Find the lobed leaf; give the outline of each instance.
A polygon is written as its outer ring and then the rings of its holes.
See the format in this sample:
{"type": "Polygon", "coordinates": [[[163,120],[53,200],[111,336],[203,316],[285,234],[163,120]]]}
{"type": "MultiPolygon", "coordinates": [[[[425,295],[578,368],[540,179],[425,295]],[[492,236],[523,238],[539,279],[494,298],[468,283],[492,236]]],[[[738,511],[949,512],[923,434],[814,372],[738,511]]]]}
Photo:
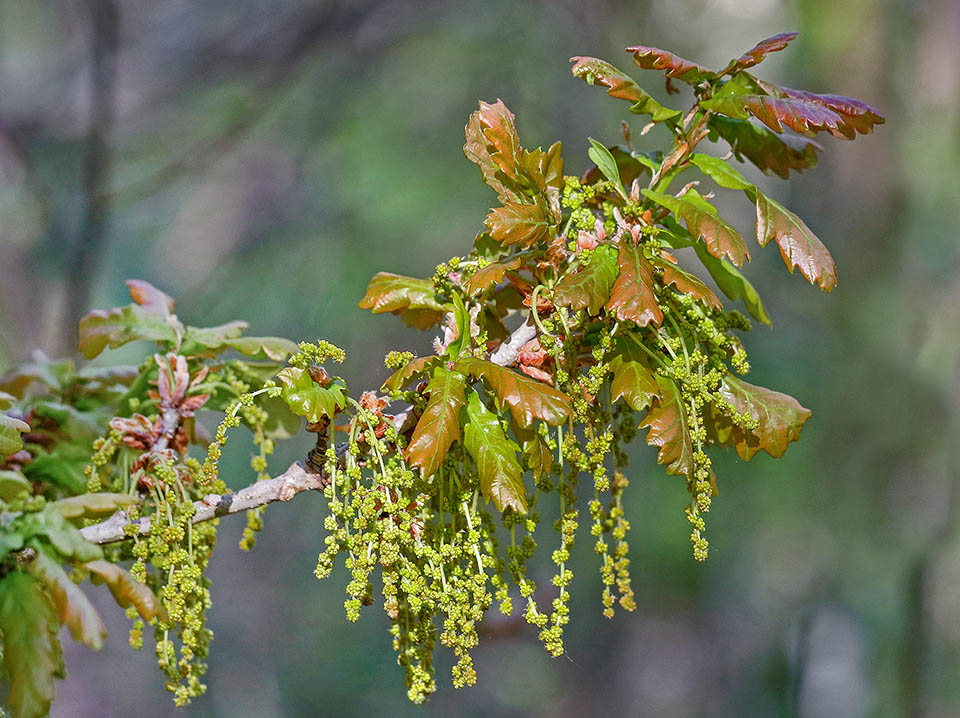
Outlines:
{"type": "Polygon", "coordinates": [[[680,293],[689,294],[702,303],[715,309],[722,309],[722,303],[707,285],[698,277],[669,262],[655,259],[654,264],[663,270],[663,284],[667,286],[673,285],[680,293]]]}
{"type": "Polygon", "coordinates": [[[288,367],[277,373],[277,383],[282,386],[281,395],[291,412],[299,416],[304,416],[308,422],[318,422],[325,416],[332,419],[337,410],[342,409],[346,404],[345,391],[346,387],[339,378],[335,378],[326,386],[322,386],[311,378],[308,371],[294,367],[288,367]]]}
{"type": "Polygon", "coordinates": [[[572,408],[571,401],[567,395],[544,383],[488,361],[469,357],[457,361],[456,369],[477,378],[485,380],[500,400],[501,404],[508,407],[515,422],[522,428],[530,427],[534,419],[539,419],[553,426],[557,426],[568,417],[572,408]]]}
{"type": "Polygon", "coordinates": [[[16,521],[16,529],[27,541],[31,538],[43,538],[65,559],[75,561],[89,561],[102,558],[103,553],[100,547],[86,540],[75,526],[69,523],[53,506],[48,504],[42,511],[23,515],[16,521]]]}
{"type": "Polygon", "coordinates": [[[532,436],[523,442],[523,452],[527,459],[527,464],[529,468],[538,479],[549,474],[551,470],[553,459],[552,453],[542,436],[534,432],[531,432],[532,436]]]}
{"type": "Polygon", "coordinates": [[[0,581],[0,629],[3,639],[3,657],[10,686],[8,704],[16,718],[42,718],[48,715],[54,693],[53,682],[55,677],[62,677],[64,669],[61,648],[57,637],[58,623],[57,609],[40,582],[28,575],[13,570],[0,581]]]}
{"type": "Polygon", "coordinates": [[[764,59],[767,54],[785,49],[788,45],[800,33],[794,32],[781,33],[761,41],[750,50],[731,62],[729,66],[725,69],[724,74],[732,74],[756,65],[764,59]]]}
{"type": "Polygon", "coordinates": [[[674,215],[683,220],[692,237],[703,240],[709,253],[719,259],[727,259],[737,267],[742,266],[745,260],[751,258],[746,244],[737,231],[718,216],[716,209],[693,189],[689,190],[686,194],[679,198],[671,195],[644,188],[641,192],[648,198],[671,211],[674,215]]]}
{"type": "Polygon", "coordinates": [[[784,179],[788,179],[790,169],[798,172],[815,167],[818,162],[817,151],[823,151],[823,147],[812,140],[788,135],[777,135],[767,128],[746,120],[733,119],[719,115],[713,115],[707,120],[712,132],[727,141],[738,160],[747,159],[766,174],[772,172],[784,179]]]}
{"type": "Polygon", "coordinates": [[[82,642],[94,650],[100,650],[107,635],[106,629],[97,611],[84,593],[70,578],[56,559],[49,556],[47,552],[40,548],[30,566],[30,573],[44,583],[58,611],[60,623],[68,627],[74,641],[82,642]]]}
{"type": "Polygon", "coordinates": [[[798,439],[801,431],[811,412],[802,406],[792,396],[750,384],[732,375],[724,377],[720,392],[722,397],[739,413],[745,413],[760,423],[756,430],[745,430],[733,424],[729,418],[714,407],[711,411],[713,422],[712,430],[719,444],[732,444],[742,459],[749,460],[761,450],[778,459],[785,453],[788,444],[798,439]]]}
{"type": "Polygon", "coordinates": [[[492,500],[497,510],[502,512],[509,508],[523,515],[528,512],[521,467],[516,457],[521,448],[506,435],[497,416],[485,407],[478,393],[471,389],[468,393],[466,408],[467,421],[464,427],[464,445],[476,463],[480,490],[485,498],[492,500]]]}
{"type": "Polygon", "coordinates": [[[638,428],[649,428],[646,441],[648,445],[659,447],[658,462],[664,465],[668,474],[691,477],[693,470],[693,447],[686,417],[686,410],[680,390],[673,380],[658,374],[656,380],[659,390],[659,395],[638,428]]]}
{"type": "Polygon", "coordinates": [[[78,349],[87,360],[98,356],[105,348],[116,348],[132,341],[144,339],[160,342],[176,342],[182,328],[174,315],[162,315],[151,312],[135,304],[108,310],[93,310],[80,319],[78,349]]]}
{"type": "Polygon", "coordinates": [[[400,391],[412,378],[425,372],[441,360],[439,356],[426,356],[415,358],[402,367],[398,369],[385,381],[381,387],[381,391],[387,391],[391,392],[400,391]]]}
{"type": "Polygon", "coordinates": [[[469,295],[473,295],[477,294],[490,286],[498,284],[502,281],[507,271],[518,269],[522,263],[522,257],[516,256],[504,262],[493,262],[478,270],[467,280],[465,288],[469,295]]]}
{"type": "Polygon", "coordinates": [[[564,186],[563,173],[562,144],[558,140],[545,151],[540,148],[533,150],[523,150],[520,165],[524,173],[530,180],[536,190],[543,190],[549,186],[560,190],[564,186]]]}
{"type": "Polygon", "coordinates": [[[107,584],[114,599],[122,609],[133,605],[145,621],[150,622],[157,618],[161,623],[169,623],[169,618],[161,602],[147,586],[137,581],[129,572],[114,564],[104,560],[96,560],[84,563],[83,567],[90,571],[94,583],[103,582],[107,584]]]}
{"type": "Polygon", "coordinates": [[[883,124],[886,120],[876,109],[864,102],[848,97],[831,94],[818,94],[758,81],[758,83],[768,94],[786,101],[801,103],[814,106],[819,106],[841,118],[835,127],[828,127],[832,134],[842,139],[854,139],[858,133],[865,134],[871,132],[876,124],[883,124]]]}
{"type": "Polygon", "coordinates": [[[522,204],[510,202],[503,206],[491,210],[485,221],[492,237],[506,246],[518,244],[525,246],[529,246],[548,236],[550,227],[553,223],[539,204],[522,204]]]}
{"type": "Polygon", "coordinates": [[[225,345],[252,359],[259,360],[267,359],[279,362],[285,361],[289,357],[298,352],[299,348],[297,343],[289,339],[278,337],[239,337],[225,341],[225,345]]]}
{"type": "Polygon", "coordinates": [[[515,117],[499,98],[496,103],[492,104],[481,101],[478,110],[472,113],[465,128],[465,138],[464,153],[468,159],[480,167],[485,183],[496,191],[502,202],[512,198],[516,195],[498,176],[498,172],[510,178],[514,177],[516,163],[521,159],[520,148],[514,122],[515,117]]]}
{"type": "Polygon", "coordinates": [[[658,326],[663,320],[663,313],[657,303],[654,291],[656,280],[652,264],[644,255],[642,249],[626,241],[622,241],[619,246],[618,259],[619,272],[611,290],[609,299],[604,307],[620,321],[632,321],[642,327],[650,323],[658,326]]]}
{"type": "Polygon", "coordinates": [[[392,312],[397,313],[406,309],[425,309],[442,313],[448,311],[449,307],[437,300],[431,280],[422,279],[382,272],[375,275],[368,285],[365,295],[358,306],[363,309],[369,309],[374,313],[392,312]]]}
{"type": "Polygon", "coordinates": [[[591,57],[573,57],[572,73],[591,85],[598,83],[608,88],[607,93],[614,98],[626,100],[634,104],[630,110],[636,114],[648,114],[656,122],[666,121],[681,116],[681,111],[665,107],[657,101],[631,78],[621,71],[605,61],[591,57]]]}
{"type": "Polygon", "coordinates": [[[676,78],[690,85],[696,85],[706,80],[712,80],[718,77],[716,73],[693,62],[680,57],[670,52],[656,48],[638,45],[626,48],[627,52],[633,53],[635,63],[643,69],[663,70],[668,78],[676,78]]]}
{"type": "Polygon", "coordinates": [[[574,273],[566,275],[554,290],[554,302],[561,306],[568,306],[575,310],[586,308],[591,315],[597,315],[608,300],[618,273],[618,253],[611,245],[601,244],[594,249],[587,264],[574,273]]]}
{"type": "Polygon", "coordinates": [[[450,446],[461,437],[459,418],[460,411],[466,401],[465,397],[466,381],[464,375],[457,371],[449,370],[443,366],[436,366],[426,390],[430,398],[417,424],[405,453],[407,460],[414,465],[420,467],[424,478],[434,475],[441,465],[450,446]]]}
{"type": "Polygon", "coordinates": [[[636,344],[634,339],[619,338],[616,351],[609,363],[612,375],[611,386],[611,404],[621,398],[635,411],[642,411],[650,406],[653,401],[662,394],[655,375],[648,365],[646,356],[636,344]]]}
{"type": "Polygon", "coordinates": [[[228,340],[240,337],[249,326],[246,321],[237,320],[218,326],[202,328],[187,326],[184,337],[184,341],[191,341],[209,349],[221,349],[228,340]]]}
{"type": "Polygon", "coordinates": [[[803,221],[796,215],[760,192],[755,192],[757,219],[757,242],[764,247],[771,239],[775,239],[779,247],[781,256],[791,274],[796,266],[811,284],[817,284],[825,291],[830,293],[837,285],[836,267],[828,250],[803,221]]]}

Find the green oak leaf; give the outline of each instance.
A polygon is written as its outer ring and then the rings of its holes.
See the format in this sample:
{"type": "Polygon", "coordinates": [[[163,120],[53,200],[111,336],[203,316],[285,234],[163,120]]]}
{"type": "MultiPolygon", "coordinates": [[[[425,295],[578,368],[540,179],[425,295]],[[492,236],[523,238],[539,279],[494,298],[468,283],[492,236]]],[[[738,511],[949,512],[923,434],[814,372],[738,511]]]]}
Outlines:
{"type": "Polygon", "coordinates": [[[4,414],[0,414],[0,457],[16,453],[23,448],[23,442],[21,437],[21,433],[30,431],[30,426],[22,420],[11,417],[4,414]]]}
{"type": "Polygon", "coordinates": [[[312,379],[307,370],[288,366],[277,374],[277,382],[282,387],[281,396],[294,414],[305,417],[308,422],[318,422],[324,416],[332,419],[336,411],[343,408],[346,402],[346,386],[340,378],[333,378],[326,387],[321,386],[312,379]]]}
{"type": "Polygon", "coordinates": [[[61,649],[57,634],[59,625],[56,607],[41,583],[30,575],[13,571],[0,580],[0,631],[3,637],[3,657],[10,686],[8,704],[16,718],[43,718],[49,714],[50,705],[54,695],[54,678],[62,677],[64,669],[61,649]]]}
{"type": "Polygon", "coordinates": [[[476,463],[480,490],[485,498],[492,500],[497,510],[502,512],[509,507],[521,514],[528,513],[521,467],[516,457],[521,448],[505,434],[497,415],[486,409],[477,392],[471,389],[468,393],[466,408],[467,421],[464,427],[463,441],[465,447],[476,463]]]}

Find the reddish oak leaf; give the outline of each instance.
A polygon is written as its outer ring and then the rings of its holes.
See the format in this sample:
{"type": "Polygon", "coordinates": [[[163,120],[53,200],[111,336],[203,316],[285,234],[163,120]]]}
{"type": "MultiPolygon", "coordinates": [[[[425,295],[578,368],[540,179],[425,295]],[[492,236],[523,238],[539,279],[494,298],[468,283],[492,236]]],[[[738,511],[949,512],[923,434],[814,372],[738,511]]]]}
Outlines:
{"type": "Polygon", "coordinates": [[[412,378],[421,374],[428,370],[442,359],[438,356],[425,356],[413,359],[404,366],[398,369],[385,381],[381,387],[381,391],[400,391],[412,378]]]}
{"type": "Polygon", "coordinates": [[[772,239],[776,240],[783,260],[791,274],[796,266],[811,283],[818,284],[823,290],[829,292],[833,290],[837,283],[836,267],[828,250],[803,221],[796,215],[760,192],[756,192],[757,241],[763,247],[772,239]]]}
{"type": "Polygon", "coordinates": [[[572,406],[568,396],[548,385],[488,361],[468,357],[459,360],[454,368],[472,376],[484,379],[498,397],[502,405],[508,406],[515,422],[522,427],[529,427],[534,419],[539,419],[553,426],[557,426],[569,416],[572,406]]]}
{"type": "Polygon", "coordinates": [[[818,162],[817,151],[823,151],[823,147],[812,140],[788,135],[777,135],[767,128],[746,120],[739,120],[714,114],[709,120],[711,130],[728,142],[736,157],[742,161],[744,157],[768,175],[771,171],[784,179],[788,179],[790,170],[798,172],[815,167],[818,162]]]}
{"type": "Polygon", "coordinates": [[[707,285],[697,276],[682,269],[669,261],[655,260],[655,264],[663,270],[663,284],[668,286],[672,285],[680,292],[694,296],[697,300],[708,306],[718,309],[722,309],[722,303],[707,285]]]}
{"type": "Polygon", "coordinates": [[[656,281],[652,264],[643,254],[642,249],[627,242],[621,242],[618,255],[619,273],[613,286],[606,307],[607,311],[613,314],[620,321],[632,321],[641,327],[651,323],[658,326],[663,320],[663,313],[657,303],[654,291],[656,281]]]}
{"type": "Polygon", "coordinates": [[[883,124],[886,120],[875,108],[861,101],[848,97],[831,94],[819,94],[797,90],[769,83],[758,81],[759,86],[770,95],[780,98],[823,108],[838,115],[841,120],[834,126],[828,127],[832,134],[843,139],[854,139],[857,133],[868,134],[876,124],[883,124]]]}
{"type": "Polygon", "coordinates": [[[764,59],[769,53],[785,49],[788,45],[799,33],[795,32],[789,32],[776,35],[761,41],[751,49],[735,60],[731,61],[730,65],[725,70],[723,74],[732,74],[756,65],[764,59]]]}
{"type": "Polygon", "coordinates": [[[789,443],[798,439],[801,431],[811,412],[802,406],[792,396],[750,384],[732,375],[728,375],[723,381],[720,391],[722,397],[739,413],[745,413],[758,422],[758,429],[746,430],[733,424],[729,417],[715,407],[711,408],[712,426],[707,426],[717,443],[733,445],[742,459],[749,460],[761,450],[776,458],[782,457],[789,443]]]}
{"type": "Polygon", "coordinates": [[[469,295],[474,295],[493,285],[499,284],[503,279],[507,271],[514,270],[520,267],[522,263],[522,257],[516,256],[508,260],[501,262],[493,262],[478,270],[467,281],[465,287],[469,295]]]}
{"type": "Polygon", "coordinates": [[[693,188],[680,198],[643,188],[642,193],[650,199],[671,211],[674,215],[683,220],[692,236],[696,238],[702,238],[709,253],[719,259],[725,258],[738,267],[742,266],[745,260],[750,258],[749,251],[743,239],[735,229],[719,217],[715,207],[705,200],[693,188]]]}
{"type": "Polygon", "coordinates": [[[611,245],[603,244],[594,249],[587,264],[574,273],[566,275],[554,290],[554,300],[556,304],[570,307],[575,310],[586,308],[591,315],[597,315],[610,297],[610,293],[617,276],[617,252],[611,245]]]}
{"type": "Polygon", "coordinates": [[[128,288],[133,301],[149,312],[157,314],[169,315],[173,312],[175,303],[172,298],[144,280],[130,279],[125,282],[128,288]]]}
{"type": "Polygon", "coordinates": [[[525,246],[529,246],[548,236],[552,222],[539,204],[529,204],[507,203],[506,205],[491,210],[485,221],[486,226],[490,229],[490,233],[493,238],[505,245],[519,244],[525,246]]]}
{"type": "Polygon", "coordinates": [[[626,48],[627,52],[633,53],[636,64],[645,69],[663,70],[668,78],[676,78],[688,84],[696,85],[705,80],[711,80],[717,77],[716,73],[693,62],[680,57],[670,52],[656,48],[637,45],[626,48]]]}
{"type": "Polygon", "coordinates": [[[626,74],[605,61],[591,57],[573,57],[572,73],[590,84],[598,83],[608,88],[607,93],[612,97],[629,101],[633,104],[631,111],[637,114],[648,114],[657,122],[680,116],[681,112],[663,106],[626,74]]]}
{"type": "Polygon", "coordinates": [[[516,173],[515,168],[521,157],[520,146],[515,127],[513,113],[499,100],[493,104],[480,101],[479,105],[480,109],[472,113],[465,128],[465,139],[464,152],[467,158],[480,167],[486,184],[495,190],[504,202],[515,194],[497,175],[498,170],[511,179],[516,173]]]}
{"type": "Polygon", "coordinates": [[[429,399],[422,415],[417,424],[405,453],[406,458],[411,464],[420,467],[424,478],[434,474],[442,463],[450,446],[461,437],[459,418],[460,411],[465,402],[465,377],[460,372],[448,370],[441,366],[434,368],[433,376],[426,389],[429,399]]]}
{"type": "Polygon", "coordinates": [[[660,397],[655,401],[638,428],[650,428],[646,440],[649,445],[659,447],[658,462],[664,465],[668,474],[691,476],[693,471],[693,448],[686,418],[686,409],[679,389],[673,381],[667,377],[656,375],[656,381],[659,389],[660,397]]]}

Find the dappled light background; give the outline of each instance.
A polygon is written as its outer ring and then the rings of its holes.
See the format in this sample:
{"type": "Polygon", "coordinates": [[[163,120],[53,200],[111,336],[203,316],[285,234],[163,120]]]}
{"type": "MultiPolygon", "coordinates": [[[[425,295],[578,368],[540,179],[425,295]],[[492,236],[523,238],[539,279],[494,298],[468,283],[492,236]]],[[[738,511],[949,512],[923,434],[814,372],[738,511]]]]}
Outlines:
{"type": "MultiPolygon", "coordinates": [[[[431,277],[435,264],[467,250],[494,196],[462,153],[462,127],[477,101],[501,98],[514,112],[526,147],[563,141],[567,171],[586,169],[587,135],[614,144],[622,118],[639,134],[644,119],[568,74],[571,54],[608,58],[665,101],[662,75],[632,67],[625,45],[657,45],[709,66],[721,66],[763,38],[789,29],[802,32],[791,48],[766,59],[758,74],[788,86],[860,97],[885,113],[888,123],[851,144],[829,138],[819,167],[788,182],[744,169],[768,193],[799,213],[834,252],[840,287],[829,297],[785,270],[775,250],[758,251],[746,271],[763,297],[776,329],[759,326],[745,341],[753,364],[750,380],[795,395],[814,415],[782,461],[716,456],[721,491],[710,517],[711,558],[702,566],[691,560],[682,481],[666,475],[645,445],[634,450],[627,501],[637,612],[601,618],[600,583],[585,530],[577,550],[567,655],[552,660],[530,630],[512,631],[498,623],[480,628],[477,687],[455,692],[449,684],[450,655],[438,651],[438,694],[422,709],[409,705],[381,609],[372,606],[355,626],[343,619],[343,569],[321,584],[311,575],[324,537],[320,496],[306,496],[266,511],[266,527],[252,556],[237,550],[243,520],[226,521],[212,563],[214,641],[206,694],[184,713],[197,716],[428,715],[522,716],[955,716],[960,714],[960,508],[957,453],[960,340],[960,179],[960,5],[953,0],[610,0],[533,2],[233,0],[0,0],[0,372],[38,348],[53,356],[74,352],[76,319],[91,308],[127,303],[123,279],[142,277],[177,298],[180,318],[199,326],[245,318],[253,333],[328,339],[348,350],[343,373],[356,389],[378,385],[388,375],[381,359],[391,347],[426,352],[431,338],[355,307],[376,270],[431,277]]],[[[111,635],[100,654],[65,640],[69,675],[59,686],[53,716],[175,716],[150,650],[130,651],[123,614],[96,588],[111,635]]],[[[224,473],[236,489],[251,481],[248,444],[229,443],[224,473]]],[[[720,203],[746,236],[752,227],[751,205],[732,195],[720,203]]],[[[274,456],[275,473],[307,450],[306,438],[274,456]]],[[[130,344],[102,360],[138,362],[147,348],[130,344]]],[[[666,138],[655,131],[637,145],[659,147],[666,138]]]]}

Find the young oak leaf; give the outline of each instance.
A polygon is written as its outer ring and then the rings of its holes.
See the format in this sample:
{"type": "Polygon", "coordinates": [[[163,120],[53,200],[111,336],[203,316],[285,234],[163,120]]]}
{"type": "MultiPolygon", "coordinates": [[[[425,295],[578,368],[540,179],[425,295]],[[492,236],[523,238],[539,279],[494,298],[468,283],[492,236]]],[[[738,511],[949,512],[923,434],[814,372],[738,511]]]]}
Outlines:
{"type": "Polygon", "coordinates": [[[836,287],[837,281],[836,267],[828,250],[804,222],[796,215],[762,193],[755,191],[757,221],[756,230],[758,243],[763,247],[772,239],[776,240],[783,260],[791,274],[796,266],[810,283],[819,285],[822,290],[830,292],[836,287]]]}
{"type": "Polygon", "coordinates": [[[644,69],[663,70],[668,78],[676,78],[690,85],[696,85],[706,80],[711,80],[717,77],[717,73],[667,51],[651,47],[637,45],[626,48],[627,52],[633,53],[635,64],[644,69]]]}
{"type": "Polygon", "coordinates": [[[414,377],[419,375],[427,371],[434,365],[440,361],[440,356],[431,355],[430,356],[418,357],[413,359],[405,365],[396,370],[381,386],[381,391],[386,391],[390,392],[399,391],[414,377]]]}
{"type": "Polygon", "coordinates": [[[100,650],[107,635],[106,629],[97,611],[83,592],[69,577],[58,560],[48,555],[47,551],[39,549],[29,567],[30,573],[44,583],[58,611],[60,623],[68,627],[74,641],[82,642],[94,650],[100,650]]]}
{"type": "Polygon", "coordinates": [[[541,148],[530,150],[523,150],[520,163],[523,172],[537,190],[543,190],[549,186],[559,190],[564,186],[563,173],[562,144],[558,140],[545,151],[541,148]]]}
{"type": "Polygon", "coordinates": [[[568,417],[572,408],[571,401],[567,395],[550,386],[529,377],[488,361],[466,356],[458,361],[455,368],[476,378],[483,378],[498,397],[502,405],[508,406],[515,423],[524,428],[529,427],[534,419],[539,419],[553,426],[557,426],[568,417]]]}
{"type": "Polygon", "coordinates": [[[678,117],[682,114],[679,110],[668,108],[659,103],[630,77],[612,65],[600,59],[591,57],[574,57],[570,60],[575,63],[571,69],[573,75],[592,85],[598,83],[608,88],[606,93],[615,98],[629,101],[633,104],[630,110],[636,114],[648,114],[656,122],[668,120],[678,117]]]}
{"type": "Polygon", "coordinates": [[[607,302],[618,273],[617,258],[618,254],[615,248],[606,244],[601,244],[594,249],[587,264],[574,273],[564,277],[554,290],[554,302],[561,306],[568,306],[575,310],[586,308],[591,315],[596,315],[607,302]]]}
{"type": "Polygon", "coordinates": [[[516,457],[521,448],[506,435],[497,416],[485,407],[478,393],[471,389],[468,393],[466,408],[467,421],[464,427],[463,444],[476,463],[480,490],[484,497],[492,500],[497,510],[502,512],[508,507],[521,514],[528,513],[521,467],[516,457]]]}
{"type": "Polygon", "coordinates": [[[849,97],[830,94],[819,94],[789,88],[758,80],[758,85],[771,96],[791,101],[822,107],[839,116],[840,122],[834,127],[828,128],[834,136],[844,139],[854,139],[858,133],[863,134],[870,133],[875,125],[884,123],[885,119],[876,109],[866,103],[849,97]]]}
{"type": "Polygon", "coordinates": [[[465,138],[464,153],[469,160],[480,167],[485,183],[496,191],[502,202],[512,198],[516,195],[497,175],[498,171],[509,178],[513,178],[516,172],[515,168],[521,157],[519,140],[516,132],[513,113],[499,99],[493,104],[480,101],[478,110],[471,114],[465,129],[465,138]]]}
{"type": "Polygon", "coordinates": [[[722,303],[707,285],[698,277],[669,262],[662,260],[653,260],[654,264],[663,270],[663,284],[668,286],[673,285],[680,293],[689,294],[705,305],[718,309],[722,309],[722,303]]]}
{"type": "Polygon", "coordinates": [[[281,396],[293,414],[305,417],[308,422],[318,422],[325,416],[332,419],[337,410],[343,408],[346,402],[345,393],[346,385],[338,378],[333,379],[324,387],[313,380],[308,371],[297,367],[287,367],[278,373],[276,379],[281,388],[281,396]]]}
{"type": "Polygon", "coordinates": [[[436,299],[432,281],[384,272],[379,272],[372,278],[367,288],[365,295],[358,305],[361,309],[370,309],[373,314],[387,312],[398,313],[406,309],[427,309],[442,313],[448,311],[449,307],[436,299]]]}
{"type": "Polygon", "coordinates": [[[60,644],[57,637],[58,625],[57,609],[41,583],[32,576],[14,570],[0,581],[0,630],[2,634],[3,658],[10,684],[8,704],[16,718],[41,718],[48,715],[54,693],[53,678],[62,676],[64,668],[60,644]]]}
{"type": "Polygon", "coordinates": [[[644,188],[642,192],[646,197],[669,210],[686,224],[688,230],[693,237],[703,239],[709,253],[719,259],[726,259],[739,268],[750,256],[745,242],[736,230],[719,217],[715,208],[692,189],[680,198],[671,195],[644,188]]]}
{"type": "Polygon", "coordinates": [[[467,280],[465,288],[468,294],[472,296],[477,294],[490,286],[498,284],[502,281],[507,271],[518,269],[522,265],[523,257],[516,256],[504,262],[493,262],[478,270],[467,280]]]}
{"type": "Polygon", "coordinates": [[[626,241],[622,241],[619,246],[618,261],[619,272],[610,293],[610,297],[605,306],[608,312],[612,313],[620,321],[632,321],[642,327],[650,323],[658,326],[663,320],[663,313],[656,301],[654,290],[656,282],[653,266],[643,254],[642,249],[626,241]]]}
{"type": "Polygon", "coordinates": [[[617,349],[609,364],[613,376],[610,385],[612,403],[621,398],[635,411],[642,411],[650,406],[654,399],[660,397],[661,391],[654,374],[648,366],[646,357],[640,348],[635,345],[634,340],[620,338],[617,343],[617,349]]]}
{"type": "Polygon", "coordinates": [[[765,127],[746,120],[735,119],[714,114],[708,120],[712,140],[718,136],[726,140],[737,159],[741,161],[745,158],[766,174],[772,172],[784,179],[788,179],[790,170],[798,172],[816,167],[818,160],[817,152],[823,152],[823,147],[811,139],[789,135],[777,135],[765,127]]]}
{"type": "Polygon", "coordinates": [[[167,613],[161,602],[147,586],[139,582],[127,571],[117,565],[104,560],[95,560],[82,564],[90,572],[93,583],[106,583],[116,603],[122,608],[134,606],[140,615],[145,621],[149,622],[156,618],[165,623],[169,621],[167,613]]]}
{"type": "Polygon", "coordinates": [[[724,377],[720,392],[722,397],[739,413],[745,413],[758,422],[758,429],[746,430],[733,424],[727,416],[715,409],[711,410],[714,434],[721,444],[732,444],[742,459],[749,460],[761,450],[776,458],[782,457],[789,443],[798,439],[801,431],[811,412],[798,403],[796,399],[786,394],[750,384],[732,375],[724,377]]]}
{"type": "Polygon", "coordinates": [[[424,478],[434,474],[442,463],[450,446],[460,438],[459,414],[466,400],[465,396],[466,380],[462,373],[437,366],[426,390],[430,398],[417,424],[405,453],[406,458],[411,464],[420,467],[424,478]]]}
{"type": "Polygon", "coordinates": [[[552,222],[539,204],[520,204],[511,202],[491,210],[485,221],[492,237],[506,246],[518,244],[527,247],[547,237],[552,222]]]}
{"type": "Polygon", "coordinates": [[[371,310],[374,314],[388,312],[401,316],[404,323],[422,330],[427,329],[436,324],[451,307],[438,301],[434,292],[432,281],[384,272],[380,272],[373,277],[368,286],[364,298],[357,304],[361,308],[371,310]]]}
{"type": "Polygon", "coordinates": [[[693,471],[693,447],[686,417],[686,410],[681,393],[674,381],[667,377],[657,375],[656,380],[660,395],[637,428],[650,428],[646,440],[649,445],[659,447],[658,462],[666,466],[667,474],[691,476],[693,471]]]}
{"type": "Polygon", "coordinates": [[[792,40],[798,36],[798,32],[785,32],[765,39],[756,44],[753,48],[736,59],[731,61],[721,74],[733,74],[753,66],[764,60],[767,54],[785,49],[792,40]]]}

